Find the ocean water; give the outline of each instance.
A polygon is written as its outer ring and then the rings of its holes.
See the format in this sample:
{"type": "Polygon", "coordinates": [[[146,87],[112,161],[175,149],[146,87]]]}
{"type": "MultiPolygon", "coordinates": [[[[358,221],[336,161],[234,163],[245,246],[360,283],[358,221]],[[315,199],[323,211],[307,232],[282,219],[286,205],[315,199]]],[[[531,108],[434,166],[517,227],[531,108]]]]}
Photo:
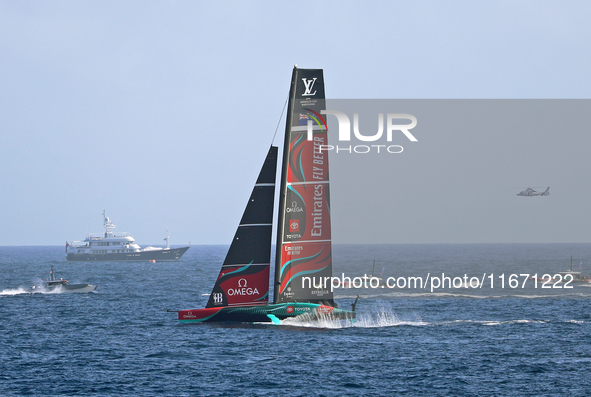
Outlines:
{"type": "Polygon", "coordinates": [[[425,282],[423,288],[368,288],[335,290],[336,300],[345,309],[360,294],[357,322],[312,322],[288,320],[279,325],[259,324],[211,324],[179,325],[173,310],[204,307],[226,252],[226,246],[193,246],[179,262],[145,263],[123,262],[81,263],[65,261],[63,247],[0,247],[0,396],[59,396],[63,395],[132,396],[384,396],[395,395],[442,396],[556,395],[585,396],[591,394],[591,285],[574,284],[572,288],[543,288],[519,276],[510,288],[509,275],[555,273],[569,268],[572,254],[574,270],[591,273],[591,244],[480,244],[471,245],[334,245],[334,276],[356,277],[371,273],[374,260],[377,274],[383,272],[383,277],[451,277],[477,277],[483,286],[449,285],[431,290],[431,282],[425,282]],[[47,277],[50,265],[54,265],[56,277],[99,285],[95,292],[84,294],[23,294],[23,289],[47,277]]]}

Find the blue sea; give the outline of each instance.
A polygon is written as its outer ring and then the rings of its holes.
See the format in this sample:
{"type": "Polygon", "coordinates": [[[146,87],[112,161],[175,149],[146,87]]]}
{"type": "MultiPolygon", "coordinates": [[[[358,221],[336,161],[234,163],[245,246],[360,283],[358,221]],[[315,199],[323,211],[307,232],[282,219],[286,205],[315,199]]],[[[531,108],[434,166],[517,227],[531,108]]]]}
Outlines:
{"type": "Polygon", "coordinates": [[[591,244],[471,244],[467,245],[334,245],[333,250],[334,276],[354,277],[372,274],[384,277],[423,277],[478,278],[471,286],[464,283],[431,289],[431,281],[418,287],[337,289],[334,295],[341,308],[348,308],[358,294],[357,321],[313,322],[286,320],[281,325],[261,324],[178,324],[175,310],[204,307],[228,247],[224,246],[193,246],[179,262],[146,263],[126,262],[66,262],[63,247],[0,247],[0,396],[372,396],[463,396],[554,395],[583,396],[591,395],[591,284],[575,284],[570,288],[543,288],[522,274],[551,274],[570,269],[572,256],[574,269],[591,275],[591,244]],[[85,294],[27,293],[23,291],[46,277],[52,264],[56,275],[74,282],[97,284],[97,291],[85,294]]]}

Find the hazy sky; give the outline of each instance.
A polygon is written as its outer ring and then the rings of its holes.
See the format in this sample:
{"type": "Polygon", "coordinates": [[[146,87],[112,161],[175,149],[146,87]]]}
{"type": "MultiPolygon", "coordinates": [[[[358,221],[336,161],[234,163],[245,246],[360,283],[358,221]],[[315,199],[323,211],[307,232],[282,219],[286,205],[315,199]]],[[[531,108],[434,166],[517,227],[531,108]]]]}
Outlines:
{"type": "MultiPolygon", "coordinates": [[[[162,243],[169,226],[172,244],[229,244],[269,146],[287,96],[292,67],[324,68],[327,98],[538,98],[591,98],[591,5],[585,2],[553,1],[379,1],[367,3],[348,1],[248,2],[138,1],[62,2],[0,0],[0,209],[2,216],[0,245],[57,245],[103,230],[101,214],[104,208],[119,230],[130,232],[141,245],[162,243]]],[[[556,131],[528,115],[521,128],[505,129],[502,117],[492,119],[483,102],[445,102],[458,114],[475,108],[488,128],[450,127],[459,118],[441,114],[442,129],[430,124],[417,124],[417,142],[404,144],[405,152],[397,156],[362,159],[331,156],[333,243],[591,242],[589,126],[583,115],[587,102],[578,102],[568,129],[556,131]],[[522,198],[514,195],[529,186],[552,188],[549,197],[522,198]]]]}

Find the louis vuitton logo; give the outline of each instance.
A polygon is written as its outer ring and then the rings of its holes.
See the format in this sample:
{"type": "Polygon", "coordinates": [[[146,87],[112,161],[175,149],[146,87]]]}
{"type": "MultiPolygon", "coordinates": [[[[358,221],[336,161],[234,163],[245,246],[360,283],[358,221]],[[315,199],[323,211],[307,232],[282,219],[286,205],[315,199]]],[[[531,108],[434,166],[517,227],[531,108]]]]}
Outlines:
{"type": "Polygon", "coordinates": [[[305,88],[305,92],[301,95],[304,96],[312,96],[316,94],[317,90],[313,90],[315,91],[313,93],[312,90],[317,79],[316,77],[312,79],[310,79],[302,78],[305,88]]]}

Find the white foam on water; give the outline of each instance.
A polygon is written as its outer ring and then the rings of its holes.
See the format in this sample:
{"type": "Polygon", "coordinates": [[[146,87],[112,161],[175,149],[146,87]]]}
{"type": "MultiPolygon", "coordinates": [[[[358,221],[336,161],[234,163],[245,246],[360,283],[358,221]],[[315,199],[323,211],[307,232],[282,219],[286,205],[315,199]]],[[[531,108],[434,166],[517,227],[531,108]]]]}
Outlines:
{"type": "Polygon", "coordinates": [[[16,289],[6,289],[0,292],[0,296],[12,296],[22,294],[60,294],[66,292],[59,286],[56,288],[49,290],[41,286],[38,286],[34,289],[26,289],[20,287],[16,289]]]}
{"type": "MultiPolygon", "coordinates": [[[[520,319],[506,320],[454,320],[435,323],[424,322],[419,314],[414,313],[414,319],[410,320],[402,319],[394,312],[388,309],[380,309],[376,311],[365,313],[357,313],[356,321],[332,318],[330,315],[312,316],[306,314],[295,317],[282,320],[280,326],[326,329],[357,328],[380,328],[398,326],[438,326],[456,324],[474,324],[488,326],[519,324],[544,324],[549,321],[543,320],[520,319]]],[[[586,323],[586,321],[573,320],[569,320],[568,323],[586,323]]]]}
{"type": "Polygon", "coordinates": [[[355,320],[349,319],[337,319],[329,314],[313,315],[304,314],[296,317],[286,319],[281,321],[281,326],[288,326],[314,328],[338,329],[343,328],[378,328],[405,325],[418,326],[427,325],[418,314],[414,314],[415,320],[401,320],[395,313],[388,309],[379,309],[375,312],[363,313],[358,312],[355,320]]]}
{"type": "Polygon", "coordinates": [[[539,320],[517,319],[515,320],[507,320],[503,321],[499,320],[459,320],[447,321],[434,325],[440,325],[459,324],[463,323],[468,324],[475,324],[491,326],[497,325],[508,324],[518,324],[522,323],[541,324],[545,323],[548,321],[539,320]]]}
{"type": "Polygon", "coordinates": [[[28,293],[28,291],[22,288],[19,288],[15,289],[6,289],[2,291],[0,291],[0,296],[5,295],[9,296],[22,294],[27,293],[28,293]]]}
{"type": "Polygon", "coordinates": [[[312,318],[306,314],[295,317],[286,319],[281,321],[280,326],[302,327],[309,328],[318,328],[333,329],[346,328],[351,326],[351,320],[342,320],[331,318],[325,318],[325,316],[320,316],[317,318],[312,318]]]}

